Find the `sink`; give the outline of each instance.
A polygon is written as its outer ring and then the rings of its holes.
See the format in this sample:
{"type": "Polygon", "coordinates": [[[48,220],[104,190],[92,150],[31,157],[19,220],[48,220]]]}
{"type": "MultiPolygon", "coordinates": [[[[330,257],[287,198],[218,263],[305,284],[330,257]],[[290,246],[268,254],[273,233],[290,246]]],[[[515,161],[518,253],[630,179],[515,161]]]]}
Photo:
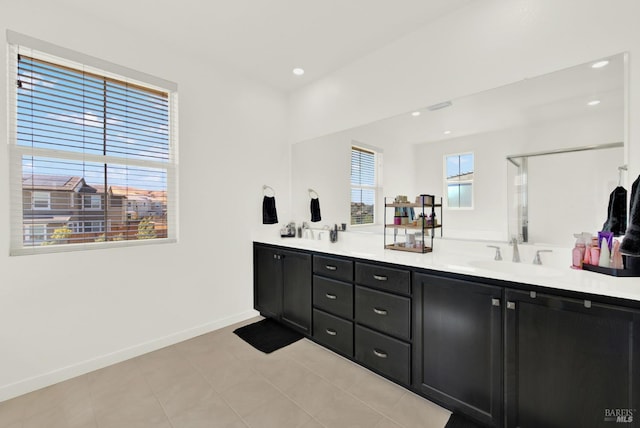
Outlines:
{"type": "Polygon", "coordinates": [[[559,276],[563,274],[562,270],[546,267],[542,265],[538,265],[523,263],[517,263],[506,261],[483,260],[469,261],[469,265],[475,268],[514,275],[520,275],[546,277],[550,277],[559,276]]]}

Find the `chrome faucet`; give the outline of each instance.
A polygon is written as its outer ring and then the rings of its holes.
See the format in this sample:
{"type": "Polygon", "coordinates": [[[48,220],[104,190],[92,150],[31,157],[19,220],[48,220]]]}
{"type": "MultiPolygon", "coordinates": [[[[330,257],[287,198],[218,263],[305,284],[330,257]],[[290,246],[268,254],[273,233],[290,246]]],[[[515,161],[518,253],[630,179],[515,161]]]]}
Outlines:
{"type": "Polygon", "coordinates": [[[495,252],[494,260],[499,261],[503,260],[502,259],[501,253],[501,249],[499,246],[491,245],[487,245],[487,247],[496,249],[496,254],[495,252]]]}
{"type": "Polygon", "coordinates": [[[518,239],[515,237],[513,237],[510,242],[510,245],[514,246],[513,247],[513,253],[512,262],[516,262],[518,263],[521,261],[520,258],[518,246],[518,239]]]}
{"type": "Polygon", "coordinates": [[[540,253],[543,252],[552,252],[552,250],[537,250],[533,261],[533,264],[538,265],[542,265],[542,262],[540,257],[540,253]]]}

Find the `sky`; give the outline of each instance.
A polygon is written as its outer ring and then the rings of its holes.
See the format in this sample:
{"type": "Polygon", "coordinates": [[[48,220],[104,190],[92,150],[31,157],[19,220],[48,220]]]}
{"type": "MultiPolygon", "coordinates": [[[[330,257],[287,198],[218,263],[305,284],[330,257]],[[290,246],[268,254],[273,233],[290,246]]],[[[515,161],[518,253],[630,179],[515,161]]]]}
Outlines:
{"type": "Polygon", "coordinates": [[[125,85],[118,81],[100,79],[93,75],[36,61],[23,56],[19,62],[17,112],[18,116],[17,139],[18,146],[52,150],[50,156],[32,156],[26,153],[22,159],[23,174],[42,174],[80,176],[89,184],[104,184],[104,165],[107,164],[107,175],[108,185],[126,186],[151,190],[167,190],[167,166],[170,159],[168,98],[156,93],[125,85]],[[139,166],[131,164],[142,160],[158,167],[139,166]],[[95,156],[104,156],[104,161],[96,162],[95,156]],[[92,155],[93,162],[82,158],[86,155],[92,155]]]}

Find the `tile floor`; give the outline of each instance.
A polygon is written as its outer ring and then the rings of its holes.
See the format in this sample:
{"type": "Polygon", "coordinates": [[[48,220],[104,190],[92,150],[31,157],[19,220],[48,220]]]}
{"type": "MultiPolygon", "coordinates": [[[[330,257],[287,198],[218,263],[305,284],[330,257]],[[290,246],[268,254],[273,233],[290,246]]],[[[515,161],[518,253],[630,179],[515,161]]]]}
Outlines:
{"type": "Polygon", "coordinates": [[[11,400],[0,403],[0,428],[130,428],[147,427],[160,428],[239,427],[318,428],[374,427],[383,428],[402,427],[443,428],[451,413],[434,404],[305,339],[270,354],[260,353],[233,334],[235,328],[260,319],[255,318],[46,388],[11,400]]]}

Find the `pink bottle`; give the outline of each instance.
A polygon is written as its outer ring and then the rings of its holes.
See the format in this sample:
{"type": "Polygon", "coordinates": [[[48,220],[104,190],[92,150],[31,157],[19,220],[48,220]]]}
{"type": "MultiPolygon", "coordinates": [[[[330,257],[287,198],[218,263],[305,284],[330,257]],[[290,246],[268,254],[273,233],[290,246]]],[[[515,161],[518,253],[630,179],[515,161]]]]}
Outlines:
{"type": "Polygon", "coordinates": [[[592,247],[591,248],[591,264],[597,266],[598,266],[600,258],[600,248],[596,247],[598,246],[594,246],[592,247]]]}

